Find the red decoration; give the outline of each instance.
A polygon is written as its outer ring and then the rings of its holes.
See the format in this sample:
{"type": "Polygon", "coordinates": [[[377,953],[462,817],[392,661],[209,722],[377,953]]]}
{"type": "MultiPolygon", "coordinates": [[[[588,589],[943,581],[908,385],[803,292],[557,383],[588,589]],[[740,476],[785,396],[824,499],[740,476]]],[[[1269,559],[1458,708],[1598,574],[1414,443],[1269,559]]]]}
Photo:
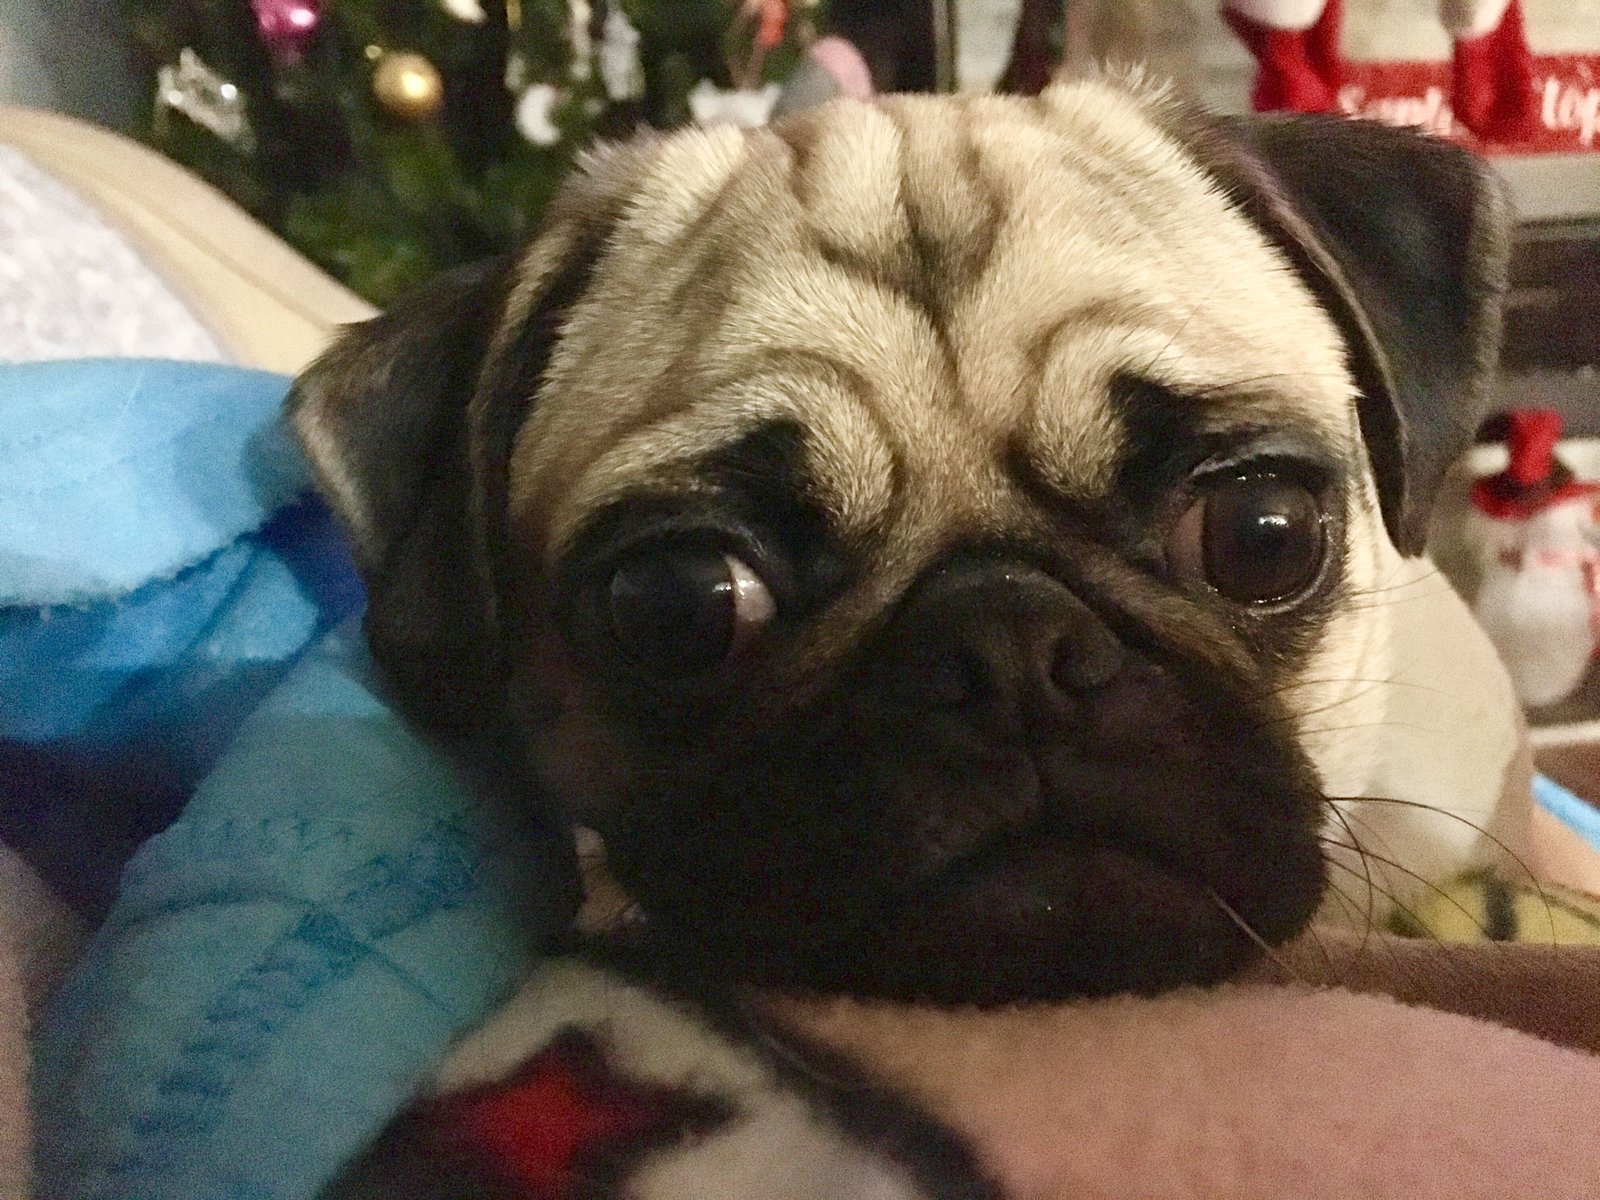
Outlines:
{"type": "Polygon", "coordinates": [[[1498,520],[1526,520],[1550,507],[1581,497],[1600,494],[1600,485],[1575,480],[1572,473],[1560,460],[1555,452],[1563,430],[1560,413],[1550,409],[1518,409],[1505,416],[1509,463],[1503,472],[1477,480],[1471,492],[1472,503],[1481,513],[1498,520]]]}
{"type": "Polygon", "coordinates": [[[1301,112],[1323,112],[1333,110],[1340,77],[1339,35],[1342,13],[1342,0],[1329,0],[1316,22],[1308,29],[1284,29],[1250,18],[1224,5],[1221,16],[1259,64],[1252,95],[1252,107],[1257,111],[1291,110],[1301,112]]]}
{"type": "Polygon", "coordinates": [[[764,50],[771,51],[782,43],[788,19],[788,7],[787,0],[763,0],[759,12],[759,22],[756,35],[756,42],[764,50]]]}
{"type": "Polygon", "coordinates": [[[1222,16],[1259,64],[1252,100],[1256,110],[1330,111],[1421,126],[1439,135],[1455,137],[1492,153],[1593,152],[1600,137],[1600,53],[1534,56],[1526,36],[1521,0],[1473,0],[1465,5],[1441,4],[1441,16],[1455,40],[1452,61],[1439,63],[1346,61],[1339,48],[1340,0],[1222,0],[1222,16]]]}
{"type": "Polygon", "coordinates": [[[321,22],[323,0],[250,0],[258,30],[274,59],[282,65],[292,65],[300,60],[310,39],[321,22]]]}
{"type": "Polygon", "coordinates": [[[1346,114],[1423,127],[1429,132],[1471,143],[1488,154],[1600,153],[1600,53],[1532,56],[1530,87],[1533,101],[1532,120],[1512,137],[1480,144],[1469,129],[1456,119],[1451,102],[1453,64],[1449,62],[1346,62],[1345,81],[1338,92],[1338,110],[1346,114]]]}
{"type": "Polygon", "coordinates": [[[1463,38],[1455,42],[1452,97],[1456,117],[1482,139],[1499,142],[1518,140],[1533,130],[1535,102],[1532,87],[1532,54],[1526,38],[1520,0],[1511,0],[1498,26],[1478,37],[1463,38]]]}
{"type": "Polygon", "coordinates": [[[1562,425],[1559,413],[1548,409],[1524,409],[1506,414],[1503,427],[1510,457],[1506,470],[1477,480],[1470,493],[1475,513],[1466,525],[1481,569],[1473,610],[1504,662],[1520,701],[1540,707],[1566,698],[1581,684],[1600,645],[1600,552],[1597,547],[1596,483],[1577,480],[1556,453],[1562,425]]]}

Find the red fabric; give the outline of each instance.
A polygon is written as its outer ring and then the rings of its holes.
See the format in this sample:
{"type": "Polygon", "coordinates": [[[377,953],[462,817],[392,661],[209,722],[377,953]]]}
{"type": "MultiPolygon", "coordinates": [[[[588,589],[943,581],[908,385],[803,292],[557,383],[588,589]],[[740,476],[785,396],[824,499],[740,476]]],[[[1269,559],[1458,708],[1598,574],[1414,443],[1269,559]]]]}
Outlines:
{"type": "Polygon", "coordinates": [[[1444,61],[1380,62],[1349,61],[1345,65],[1345,81],[1338,94],[1340,113],[1421,128],[1436,135],[1455,138],[1489,155],[1600,152],[1600,53],[1533,56],[1532,94],[1536,105],[1532,127],[1511,138],[1502,129],[1498,141],[1479,138],[1452,113],[1452,63],[1444,61]]]}
{"type": "Polygon", "coordinates": [[[1489,517],[1500,520],[1524,520],[1549,507],[1584,496],[1600,494],[1600,485],[1572,480],[1552,488],[1538,488],[1523,490],[1505,488],[1500,475],[1479,480],[1474,484],[1470,495],[1473,506],[1489,517]]]}
{"type": "Polygon", "coordinates": [[[1313,69],[1328,88],[1336,93],[1344,77],[1341,41],[1343,0],[1327,0],[1321,15],[1307,34],[1307,57],[1313,69]]]}
{"type": "Polygon", "coordinates": [[[486,1164],[509,1184],[524,1189],[528,1200],[559,1200],[575,1180],[583,1162],[611,1144],[645,1134],[668,1114],[668,1094],[609,1075],[603,1061],[582,1047],[553,1047],[538,1054],[518,1076],[503,1084],[481,1088],[442,1100],[428,1118],[436,1137],[486,1164]]]}
{"type": "Polygon", "coordinates": [[[1452,75],[1452,105],[1456,118],[1482,139],[1494,142],[1524,141],[1538,129],[1538,97],[1535,89],[1533,57],[1525,35],[1520,0],[1512,0],[1497,28],[1484,36],[1456,41],[1452,75]]]}
{"type": "Polygon", "coordinates": [[[1547,480],[1556,469],[1555,448],[1562,432],[1561,416],[1556,410],[1544,408],[1517,409],[1507,415],[1508,430],[1507,439],[1510,455],[1507,473],[1514,482],[1525,487],[1547,480]]]}
{"type": "Polygon", "coordinates": [[[1301,31],[1276,29],[1246,17],[1228,8],[1221,9],[1222,17],[1259,64],[1251,104],[1257,112],[1284,110],[1303,112],[1326,112],[1336,107],[1337,77],[1325,78],[1318,69],[1328,70],[1336,67],[1339,8],[1338,0],[1332,0],[1312,29],[1301,31]],[[1331,41],[1326,24],[1332,19],[1331,41]]]}

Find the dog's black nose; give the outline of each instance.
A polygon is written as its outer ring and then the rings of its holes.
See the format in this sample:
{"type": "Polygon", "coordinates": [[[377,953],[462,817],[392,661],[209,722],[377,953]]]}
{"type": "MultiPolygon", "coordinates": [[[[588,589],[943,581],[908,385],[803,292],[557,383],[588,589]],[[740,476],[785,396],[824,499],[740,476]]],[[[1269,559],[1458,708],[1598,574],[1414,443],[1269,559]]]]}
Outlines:
{"type": "Polygon", "coordinates": [[[1060,715],[1064,706],[1076,712],[1078,699],[1110,684],[1124,669],[1125,653],[1117,637],[1065,584],[1034,567],[1007,562],[959,561],[935,567],[912,591],[891,635],[899,644],[894,669],[901,674],[896,691],[921,707],[962,710],[997,719],[1060,715]]]}

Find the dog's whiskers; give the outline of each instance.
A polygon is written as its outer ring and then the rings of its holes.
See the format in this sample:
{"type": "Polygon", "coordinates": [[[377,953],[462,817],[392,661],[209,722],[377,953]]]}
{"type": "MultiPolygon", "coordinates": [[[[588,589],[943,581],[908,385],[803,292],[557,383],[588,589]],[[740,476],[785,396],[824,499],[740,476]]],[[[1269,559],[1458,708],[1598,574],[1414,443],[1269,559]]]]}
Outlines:
{"type": "MultiPolygon", "coordinates": [[[[1346,815],[1371,830],[1372,825],[1354,813],[1346,813],[1337,805],[1348,803],[1384,803],[1445,816],[1469,827],[1488,840],[1518,866],[1537,893],[1547,916],[1552,945],[1557,939],[1553,907],[1540,879],[1528,863],[1502,840],[1483,826],[1458,812],[1428,803],[1391,797],[1327,797],[1331,808],[1339,815],[1346,828],[1350,830],[1346,815]]],[[[1354,845],[1344,848],[1372,858],[1423,882],[1460,908],[1459,903],[1442,891],[1434,884],[1398,862],[1360,845],[1361,839],[1352,833],[1351,840],[1354,845]]],[[[1463,912],[1476,923],[1476,919],[1463,908],[1463,912]]],[[[1407,912],[1415,922],[1415,914],[1407,912]]]]}
{"type": "MultiPolygon", "coordinates": [[[[1353,832],[1351,822],[1361,826],[1391,854],[1396,851],[1377,827],[1354,811],[1346,812],[1335,805],[1329,805],[1349,835],[1352,845],[1340,847],[1361,857],[1363,869],[1370,880],[1370,866],[1368,860],[1379,862],[1422,882],[1460,909],[1459,903],[1444,893],[1432,882],[1403,865],[1396,859],[1380,853],[1363,844],[1361,837],[1353,832]]],[[[1444,944],[1420,919],[1416,912],[1402,904],[1393,893],[1385,889],[1378,889],[1386,898],[1431,940],[1439,944],[1444,944]]],[[[1350,871],[1349,865],[1334,859],[1326,859],[1329,863],[1350,871]]],[[[1324,836],[1325,844],[1337,846],[1342,845],[1324,836]]],[[[1477,919],[1463,909],[1464,914],[1477,926],[1477,919]]],[[[1550,927],[1554,938],[1553,915],[1550,927]]],[[[1551,907],[1546,900],[1547,916],[1551,907]]],[[[1446,811],[1427,806],[1432,811],[1446,811]]],[[[1487,931],[1479,928],[1487,937],[1487,931]]]]}
{"type": "MultiPolygon", "coordinates": [[[[1487,927],[1458,900],[1431,880],[1391,858],[1354,843],[1348,843],[1324,836],[1320,839],[1325,845],[1357,854],[1361,857],[1364,863],[1369,859],[1382,864],[1418,882],[1445,901],[1467,918],[1485,939],[1491,941],[1495,940],[1487,927]]],[[[1419,928],[1427,930],[1427,924],[1419,919],[1414,911],[1407,909],[1407,913],[1419,928]]],[[[1399,905],[1392,893],[1386,893],[1388,899],[1399,905]]],[[[1370,880],[1370,868],[1367,875],[1370,880]]]]}
{"type": "Polygon", "coordinates": [[[1152,376],[1157,365],[1176,344],[1179,339],[1198,313],[1208,306],[1214,297],[1215,293],[1222,283],[1222,279],[1217,279],[1202,299],[1193,306],[1168,340],[1144,366],[1138,374],[1145,376],[1152,376]]]}
{"type": "Polygon", "coordinates": [[[1312,985],[1280,954],[1214,889],[1207,887],[1207,893],[1216,906],[1276,965],[1290,978],[1306,986],[1312,985]]]}
{"type": "MultiPolygon", "coordinates": [[[[1424,585],[1442,585],[1441,590],[1448,590],[1450,585],[1444,573],[1435,565],[1430,564],[1419,574],[1403,579],[1397,583],[1389,583],[1370,588],[1354,590],[1347,594],[1354,596],[1372,595],[1405,590],[1424,585]]],[[[1389,578],[1393,578],[1401,571],[1397,569],[1389,572],[1389,578]]]]}
{"type": "Polygon", "coordinates": [[[1197,389],[1185,389],[1186,394],[1198,398],[1204,398],[1218,393],[1236,392],[1255,384],[1286,380],[1347,382],[1347,376],[1332,372],[1272,372],[1249,377],[1239,378],[1197,389]]]}
{"type": "MultiPolygon", "coordinates": [[[[1406,916],[1419,929],[1423,931],[1423,936],[1429,941],[1442,946],[1446,944],[1427,925],[1412,908],[1405,904],[1394,892],[1380,884],[1373,882],[1373,890],[1392,904],[1395,909],[1406,916]]],[[[1370,877],[1370,873],[1366,875],[1336,858],[1325,857],[1325,861],[1331,866],[1339,868],[1358,880],[1370,877]]],[[[1382,941],[1392,935],[1379,932],[1377,940],[1382,941]]]]}
{"type": "MultiPolygon", "coordinates": [[[[1366,686],[1361,690],[1314,708],[1283,714],[1254,724],[1251,729],[1263,729],[1286,723],[1300,721],[1324,714],[1368,696],[1385,685],[1383,680],[1366,681],[1366,686]]],[[[1268,693],[1274,695],[1280,693],[1268,693]]]]}
{"type": "Polygon", "coordinates": [[[1307,736],[1319,736],[1336,733],[1375,729],[1387,729],[1406,730],[1418,734],[1433,735],[1439,731],[1410,722],[1404,722],[1390,719],[1355,722],[1345,724],[1306,728],[1301,731],[1307,736]]]}
{"type": "Polygon", "coordinates": [[[1336,686],[1344,684],[1364,684],[1379,687],[1409,688],[1437,695],[1451,694],[1445,689],[1412,681],[1360,676],[1339,676],[1330,678],[1314,677],[1291,681],[1274,688],[1259,692],[1248,698],[1253,702],[1272,698],[1303,689],[1336,686]]]}
{"type": "MultiPolygon", "coordinates": [[[[1430,981],[1426,974],[1419,975],[1416,967],[1408,965],[1397,949],[1398,944],[1409,939],[1378,930],[1370,943],[1374,946],[1381,947],[1396,985],[1402,985],[1414,992],[1427,990],[1430,981]]],[[[1429,933],[1426,939],[1445,954],[1434,961],[1434,969],[1454,970],[1455,965],[1451,960],[1452,954],[1464,948],[1459,944],[1448,943],[1429,933]]],[[[1335,885],[1330,884],[1330,892],[1348,912],[1352,901],[1335,885]]],[[[1370,952],[1364,942],[1353,961],[1359,961],[1370,952]]],[[[1335,982],[1343,986],[1350,986],[1336,974],[1335,982]]],[[[1354,874],[1353,870],[1343,863],[1334,864],[1354,874]]],[[[1396,907],[1408,912],[1403,906],[1396,902],[1396,907]]]]}
{"type": "Polygon", "coordinates": [[[1487,839],[1516,864],[1540,893],[1546,904],[1548,903],[1538,876],[1521,856],[1517,854],[1500,838],[1481,825],[1458,812],[1425,802],[1392,797],[1370,796],[1328,796],[1327,801],[1352,804],[1357,803],[1386,804],[1438,814],[1449,818],[1467,826],[1487,839]]]}
{"type": "MultiPolygon", "coordinates": [[[[1358,851],[1363,868],[1367,890],[1367,901],[1365,907],[1365,919],[1360,952],[1364,953],[1374,927],[1374,911],[1375,887],[1369,863],[1364,852],[1358,851]]],[[[1344,828],[1352,843],[1359,845],[1359,840],[1354,833],[1344,813],[1335,805],[1328,806],[1344,828]]]]}

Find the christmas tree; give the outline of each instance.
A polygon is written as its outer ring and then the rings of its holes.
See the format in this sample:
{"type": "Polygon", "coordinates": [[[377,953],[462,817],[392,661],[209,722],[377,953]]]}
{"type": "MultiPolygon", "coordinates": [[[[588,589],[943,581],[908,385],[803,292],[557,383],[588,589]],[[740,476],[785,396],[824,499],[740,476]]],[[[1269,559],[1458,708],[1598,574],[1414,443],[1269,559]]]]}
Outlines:
{"type": "Polygon", "coordinates": [[[127,0],[138,50],[153,86],[143,129],[148,140],[216,185],[349,286],[379,304],[440,270],[509,248],[526,234],[579,151],[596,137],[625,135],[640,125],[673,126],[717,110],[751,124],[762,120],[802,55],[814,44],[825,14],[819,5],[770,0],[250,0],[127,0]]]}

